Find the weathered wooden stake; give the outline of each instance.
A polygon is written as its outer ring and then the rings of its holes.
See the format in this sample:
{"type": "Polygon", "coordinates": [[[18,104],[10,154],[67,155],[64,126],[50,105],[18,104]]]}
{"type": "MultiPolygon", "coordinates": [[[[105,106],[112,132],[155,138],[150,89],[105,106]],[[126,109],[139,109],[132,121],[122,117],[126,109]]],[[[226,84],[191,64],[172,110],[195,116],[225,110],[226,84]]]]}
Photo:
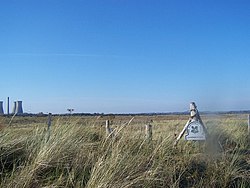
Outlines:
{"type": "Polygon", "coordinates": [[[146,124],[145,127],[145,135],[147,140],[151,141],[152,139],[152,125],[150,124],[146,124]]]}
{"type": "Polygon", "coordinates": [[[248,116],[248,133],[250,136],[250,113],[248,116]]]}
{"type": "Polygon", "coordinates": [[[113,130],[110,128],[110,121],[108,120],[106,120],[106,127],[105,125],[106,131],[106,136],[109,137],[111,136],[112,137],[113,130]]]}
{"type": "Polygon", "coordinates": [[[174,146],[177,146],[178,143],[181,138],[184,134],[188,126],[192,119],[190,117],[186,124],[177,138],[174,144],[174,146]]]}
{"type": "Polygon", "coordinates": [[[48,130],[50,130],[52,118],[52,113],[49,113],[48,118],[47,124],[48,126],[48,130]]]}
{"type": "Polygon", "coordinates": [[[47,129],[48,133],[47,142],[49,140],[50,136],[50,130],[52,119],[52,113],[49,113],[48,117],[48,121],[47,122],[48,128],[47,129]]]}

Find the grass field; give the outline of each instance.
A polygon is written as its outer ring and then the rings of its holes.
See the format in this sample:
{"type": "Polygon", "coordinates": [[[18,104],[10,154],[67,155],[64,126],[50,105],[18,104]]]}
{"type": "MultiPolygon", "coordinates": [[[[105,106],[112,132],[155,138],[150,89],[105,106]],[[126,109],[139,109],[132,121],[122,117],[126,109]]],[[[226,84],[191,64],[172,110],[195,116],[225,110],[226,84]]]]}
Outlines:
{"type": "Polygon", "coordinates": [[[250,187],[250,140],[247,134],[247,115],[239,115],[201,116],[209,132],[209,139],[204,143],[181,140],[176,148],[172,147],[176,137],[182,129],[189,117],[183,115],[161,116],[130,116],[76,117],[72,116],[64,117],[53,117],[50,134],[47,130],[46,117],[14,117],[11,126],[7,126],[11,118],[5,117],[0,118],[1,129],[0,134],[0,187],[81,187],[94,188],[165,187],[250,187]],[[145,125],[149,121],[153,126],[153,140],[149,141],[145,139],[145,125]],[[111,119],[111,126],[115,132],[115,136],[106,138],[105,123],[106,119],[111,119]],[[132,118],[134,119],[128,124],[132,118]]]}

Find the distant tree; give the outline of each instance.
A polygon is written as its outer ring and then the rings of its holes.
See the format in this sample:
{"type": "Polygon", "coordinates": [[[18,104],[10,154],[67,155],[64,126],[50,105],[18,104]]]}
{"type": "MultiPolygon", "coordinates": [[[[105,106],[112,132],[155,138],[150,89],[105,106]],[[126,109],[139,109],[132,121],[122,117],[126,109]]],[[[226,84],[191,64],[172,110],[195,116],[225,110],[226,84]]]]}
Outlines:
{"type": "Polygon", "coordinates": [[[67,109],[67,110],[71,115],[74,110],[75,109],[69,109],[71,108],[67,109]]]}

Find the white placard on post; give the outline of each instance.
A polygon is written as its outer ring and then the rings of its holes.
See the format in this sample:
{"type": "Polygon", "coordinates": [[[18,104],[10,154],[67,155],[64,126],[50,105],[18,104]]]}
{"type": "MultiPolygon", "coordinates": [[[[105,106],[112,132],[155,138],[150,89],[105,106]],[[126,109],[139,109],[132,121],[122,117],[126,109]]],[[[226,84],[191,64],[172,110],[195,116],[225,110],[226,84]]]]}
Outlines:
{"type": "Polygon", "coordinates": [[[191,102],[190,105],[190,117],[183,129],[177,138],[174,144],[174,146],[176,146],[181,138],[184,134],[186,131],[187,133],[184,138],[185,138],[185,140],[199,141],[206,140],[206,138],[208,135],[208,133],[205,126],[204,125],[199,114],[196,104],[193,102],[191,102]]]}
{"type": "Polygon", "coordinates": [[[206,140],[206,135],[204,131],[204,129],[200,122],[196,121],[189,123],[186,130],[187,131],[187,135],[185,135],[185,140],[206,140]]]}

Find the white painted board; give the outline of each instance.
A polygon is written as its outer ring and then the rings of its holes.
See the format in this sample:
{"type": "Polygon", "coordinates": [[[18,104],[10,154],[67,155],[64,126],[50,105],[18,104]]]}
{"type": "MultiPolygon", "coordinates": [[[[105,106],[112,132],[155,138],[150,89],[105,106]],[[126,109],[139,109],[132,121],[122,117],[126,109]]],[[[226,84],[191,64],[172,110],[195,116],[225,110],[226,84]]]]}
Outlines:
{"type": "Polygon", "coordinates": [[[206,140],[206,137],[203,127],[200,122],[196,121],[194,121],[190,123],[189,124],[187,127],[186,132],[187,130],[187,135],[185,135],[185,140],[206,140]]]}

